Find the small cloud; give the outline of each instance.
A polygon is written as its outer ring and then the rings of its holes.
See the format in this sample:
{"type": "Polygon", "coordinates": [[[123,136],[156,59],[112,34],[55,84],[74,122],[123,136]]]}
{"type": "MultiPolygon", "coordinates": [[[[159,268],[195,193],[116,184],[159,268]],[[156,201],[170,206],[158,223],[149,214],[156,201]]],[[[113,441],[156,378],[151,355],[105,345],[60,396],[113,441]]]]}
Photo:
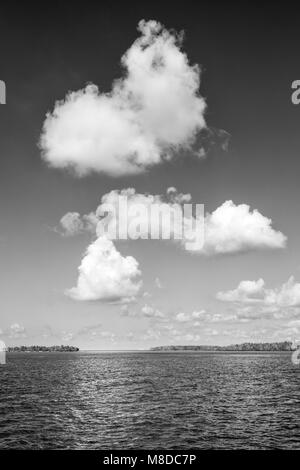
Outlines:
{"type": "Polygon", "coordinates": [[[241,281],[236,289],[225,292],[221,292],[217,293],[217,299],[226,302],[256,303],[260,302],[264,299],[265,293],[265,283],[263,279],[259,279],[258,281],[241,281]]]}
{"type": "Polygon", "coordinates": [[[192,312],[192,318],[195,319],[200,320],[198,319],[203,319],[206,314],[206,310],[202,309],[203,310],[197,311],[192,312]]]}
{"type": "Polygon", "coordinates": [[[150,298],[151,296],[152,295],[148,292],[147,291],[143,292],[143,295],[141,295],[145,298],[150,298]]]}
{"type": "Polygon", "coordinates": [[[124,316],[128,316],[129,314],[129,309],[128,305],[123,305],[121,308],[121,315],[124,316]]]}
{"type": "Polygon", "coordinates": [[[127,304],[126,305],[122,305],[120,312],[121,316],[126,317],[137,317],[138,315],[136,311],[131,309],[127,304]]]}
{"type": "Polygon", "coordinates": [[[141,310],[143,316],[151,318],[163,318],[164,316],[164,314],[160,311],[148,305],[144,305],[141,310]]]}
{"type": "Polygon", "coordinates": [[[15,323],[11,325],[5,333],[7,335],[11,338],[23,338],[27,336],[25,327],[24,327],[17,323],[15,323]]]}
{"type": "Polygon", "coordinates": [[[183,313],[178,313],[175,318],[176,321],[182,323],[184,323],[190,321],[191,316],[187,314],[182,312],[183,313]]]}
{"type": "Polygon", "coordinates": [[[204,334],[208,336],[217,336],[219,334],[218,330],[210,328],[205,328],[204,330],[204,334]]]}
{"type": "Polygon", "coordinates": [[[62,229],[62,235],[67,236],[72,236],[79,233],[83,231],[84,227],[84,225],[78,212],[68,212],[62,217],[60,221],[60,225],[62,229]]]}
{"type": "Polygon", "coordinates": [[[62,335],[62,337],[61,337],[63,341],[67,341],[68,342],[72,340],[73,340],[74,336],[75,335],[71,332],[63,332],[62,335]]]}

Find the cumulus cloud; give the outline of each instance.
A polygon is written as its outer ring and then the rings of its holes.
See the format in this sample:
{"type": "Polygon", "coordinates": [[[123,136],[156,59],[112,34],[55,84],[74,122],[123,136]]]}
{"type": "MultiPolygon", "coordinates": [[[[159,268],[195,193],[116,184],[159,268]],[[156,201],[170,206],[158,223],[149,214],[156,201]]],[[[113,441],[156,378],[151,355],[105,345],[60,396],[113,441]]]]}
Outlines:
{"type": "Polygon", "coordinates": [[[221,254],[241,252],[256,249],[276,249],[285,247],[287,239],[285,235],[280,232],[273,229],[272,224],[272,220],[262,215],[257,209],[251,210],[249,205],[245,204],[236,205],[232,200],[225,202],[211,214],[207,214],[205,220],[205,243],[203,248],[203,252],[208,255],[215,254],[221,254]]]}
{"type": "MultiPolygon", "coordinates": [[[[171,239],[182,245],[188,250],[191,244],[193,251],[196,246],[202,246],[203,238],[203,205],[194,217],[191,206],[185,211],[186,205],[191,198],[190,194],[179,193],[175,190],[164,195],[156,195],[136,193],[134,187],[121,190],[113,190],[102,196],[101,203],[95,211],[81,217],[80,223],[76,220],[79,234],[83,229],[93,232],[98,236],[105,236],[113,240],[120,239],[162,239],[167,240],[171,239]]],[[[61,224],[61,232],[71,236],[77,233],[73,223],[71,230],[61,224]]],[[[62,219],[66,217],[70,218],[68,213],[62,219]]]]}
{"type": "Polygon", "coordinates": [[[237,288],[235,289],[224,292],[220,292],[217,294],[217,298],[222,301],[229,302],[234,302],[244,304],[259,304],[263,305],[267,308],[266,312],[275,313],[278,308],[300,307],[300,283],[295,282],[295,277],[291,276],[288,281],[278,288],[272,289],[265,288],[265,283],[263,279],[259,279],[258,281],[241,281],[237,288]]]}
{"type": "Polygon", "coordinates": [[[254,303],[260,302],[264,299],[265,293],[265,283],[263,279],[259,279],[258,281],[241,281],[237,288],[226,292],[219,292],[217,295],[218,300],[229,302],[254,303]]]}
{"type": "Polygon", "coordinates": [[[47,114],[40,141],[43,159],[51,166],[57,168],[72,167],[79,176],[92,172],[105,173],[112,176],[141,173],[150,167],[170,158],[180,149],[191,149],[198,132],[205,128],[204,112],[205,108],[205,100],[199,95],[200,77],[199,66],[190,64],[186,55],[181,49],[182,36],[169,31],[156,21],[142,21],[138,25],[140,36],[122,57],[121,62],[124,69],[124,77],[114,82],[110,93],[100,92],[97,86],[92,84],[81,90],[69,93],[64,100],[56,102],[53,112],[47,114]]]}
{"type": "Polygon", "coordinates": [[[267,304],[276,304],[283,307],[296,307],[300,306],[300,283],[296,282],[294,276],[291,276],[287,282],[282,285],[279,289],[271,290],[267,290],[266,301],[267,304]]]}
{"type": "MultiPolygon", "coordinates": [[[[96,232],[100,236],[104,233],[109,236],[120,238],[120,226],[124,221],[123,216],[127,215],[127,223],[126,228],[121,230],[123,238],[153,238],[153,233],[157,234],[157,238],[171,239],[188,251],[209,256],[242,252],[251,250],[268,249],[280,249],[285,247],[287,239],[285,235],[272,227],[272,220],[261,214],[257,209],[251,210],[250,206],[245,204],[236,205],[233,201],[227,201],[210,214],[201,212],[195,215],[184,211],[185,205],[191,203],[191,194],[178,193],[175,187],[167,188],[167,195],[154,195],[137,193],[133,187],[121,190],[114,190],[104,195],[96,211],[84,216],[78,221],[76,212],[74,217],[76,223],[71,225],[71,229],[67,230],[67,234],[75,234],[75,224],[79,232],[84,228],[96,232]],[[159,209],[160,217],[151,217],[157,213],[153,211],[154,205],[159,209]],[[120,201],[123,197],[126,202],[120,211],[120,201]],[[134,228],[134,235],[129,231],[134,228]]],[[[67,218],[68,223],[70,218],[67,213],[67,218]]]]}
{"type": "Polygon", "coordinates": [[[138,293],[141,287],[141,281],[138,279],[141,273],[138,267],[138,262],[131,256],[123,257],[115,247],[112,241],[104,237],[98,237],[88,248],[78,269],[79,274],[76,286],[66,292],[69,296],[76,300],[104,300],[109,301],[132,298],[138,293]]]}
{"type": "MultiPolygon", "coordinates": [[[[286,243],[286,236],[272,227],[272,221],[255,210],[251,211],[247,204],[236,205],[231,201],[226,202],[212,213],[204,215],[203,209],[195,216],[192,210],[190,194],[178,193],[175,187],[170,187],[165,195],[139,194],[132,188],[111,191],[101,197],[101,202],[96,211],[82,216],[76,212],[67,213],[60,221],[61,232],[65,235],[70,236],[87,230],[98,238],[89,246],[80,266],[77,286],[67,291],[68,295],[79,300],[108,299],[120,302],[127,302],[134,299],[141,285],[136,279],[140,274],[137,261],[131,257],[123,258],[114,245],[113,241],[123,239],[157,239],[170,240],[190,252],[207,256],[241,252],[250,250],[284,248],[286,243]]],[[[235,295],[250,299],[251,294],[243,291],[254,289],[253,295],[257,287],[248,282],[243,282],[239,288],[238,293],[232,292],[223,295],[224,299],[235,295]]],[[[155,280],[157,287],[162,287],[160,281],[155,280]]]]}

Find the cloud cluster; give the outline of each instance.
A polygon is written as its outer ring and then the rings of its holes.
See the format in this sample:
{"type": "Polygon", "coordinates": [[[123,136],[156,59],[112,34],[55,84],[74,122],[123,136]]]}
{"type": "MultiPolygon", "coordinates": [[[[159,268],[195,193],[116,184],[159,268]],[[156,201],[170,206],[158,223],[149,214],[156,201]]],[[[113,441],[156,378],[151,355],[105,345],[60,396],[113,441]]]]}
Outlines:
{"type": "Polygon", "coordinates": [[[191,343],[201,343],[202,341],[206,342],[210,337],[219,335],[219,333],[216,329],[208,327],[204,328],[201,332],[196,332],[187,330],[182,328],[182,325],[179,330],[172,325],[166,324],[160,324],[158,328],[150,328],[145,331],[141,338],[144,341],[152,341],[159,340],[161,345],[162,341],[166,344],[172,344],[176,343],[182,344],[191,343]]]}
{"type": "MultiPolygon", "coordinates": [[[[139,291],[141,283],[136,280],[140,274],[137,261],[131,257],[123,258],[114,245],[114,241],[119,239],[158,238],[175,243],[190,252],[207,256],[229,254],[252,250],[285,248],[286,237],[272,227],[272,221],[264,216],[257,210],[252,211],[247,204],[236,205],[231,201],[227,201],[210,214],[194,216],[193,212],[185,213],[186,205],[191,203],[191,195],[178,192],[175,187],[169,187],[164,195],[138,194],[134,188],[111,191],[102,196],[100,204],[95,211],[81,216],[76,212],[70,212],[64,215],[60,221],[60,232],[67,237],[86,231],[97,237],[88,248],[80,266],[77,286],[67,291],[68,295],[77,300],[125,300],[134,297],[139,291]],[[152,218],[154,205],[160,216],[152,218]],[[125,204],[120,210],[120,199],[125,200],[125,204]]],[[[219,296],[228,299],[243,295],[246,300],[247,294],[256,294],[257,286],[248,281],[240,284],[238,292],[220,293],[219,296]]],[[[155,280],[157,287],[162,288],[160,281],[155,280]]],[[[257,281],[260,287],[261,281],[257,281]]]]}
{"type": "Polygon", "coordinates": [[[237,316],[233,314],[223,313],[222,314],[211,312],[201,309],[201,310],[190,312],[192,313],[179,312],[181,313],[176,314],[174,320],[179,323],[195,327],[203,326],[204,323],[208,323],[229,322],[235,320],[237,320],[237,316]]]}
{"type": "Polygon", "coordinates": [[[27,335],[26,328],[18,323],[14,323],[7,328],[4,331],[0,330],[0,334],[2,337],[2,335],[9,338],[16,339],[21,338],[25,338],[27,335]]]}
{"type": "Polygon", "coordinates": [[[121,316],[128,317],[144,318],[153,319],[164,319],[166,315],[156,308],[147,304],[146,304],[139,310],[134,310],[130,309],[128,305],[123,305],[121,308],[121,316]]]}
{"type": "Polygon", "coordinates": [[[78,269],[79,273],[77,282],[77,286],[70,289],[65,293],[76,300],[99,300],[114,301],[122,299],[129,299],[135,296],[141,288],[141,281],[138,279],[141,273],[138,267],[138,262],[131,256],[123,257],[115,247],[112,241],[104,237],[99,237],[89,246],[84,256],[78,269]]]}
{"type": "Polygon", "coordinates": [[[256,281],[241,281],[237,288],[235,289],[224,292],[220,292],[216,295],[218,299],[225,302],[233,302],[243,304],[258,304],[270,307],[270,311],[274,311],[278,308],[300,307],[300,283],[296,282],[294,277],[292,275],[287,282],[277,289],[266,289],[264,280],[260,279],[256,281]]]}
{"type": "Polygon", "coordinates": [[[56,102],[53,112],[47,114],[40,141],[43,159],[51,166],[57,168],[72,167],[79,176],[92,172],[99,172],[114,176],[139,173],[154,165],[161,163],[165,159],[170,159],[178,149],[189,149],[193,145],[197,133],[205,127],[204,113],[205,109],[205,100],[199,95],[200,71],[198,65],[190,65],[187,56],[181,49],[182,37],[168,31],[158,22],[141,20],[138,26],[140,36],[123,56],[121,62],[125,72],[124,77],[114,82],[110,93],[100,93],[96,85],[88,85],[84,89],[69,93],[63,101],[56,102]]]}
{"type": "Polygon", "coordinates": [[[196,319],[198,320],[203,318],[206,314],[207,313],[203,310],[199,312],[196,311],[189,314],[182,312],[178,313],[175,317],[175,321],[181,323],[186,323],[196,319]]]}

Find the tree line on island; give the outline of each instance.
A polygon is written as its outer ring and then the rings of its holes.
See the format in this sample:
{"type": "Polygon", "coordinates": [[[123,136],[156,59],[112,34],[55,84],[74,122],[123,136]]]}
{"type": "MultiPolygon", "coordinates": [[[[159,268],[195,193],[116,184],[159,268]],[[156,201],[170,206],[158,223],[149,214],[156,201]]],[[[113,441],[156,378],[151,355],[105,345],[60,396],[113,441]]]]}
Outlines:
{"type": "Polygon", "coordinates": [[[174,345],[160,346],[151,348],[151,351],[293,351],[295,348],[292,342],[284,341],[285,342],[263,343],[246,343],[229,345],[225,346],[203,345],[184,345],[186,346],[174,345]]]}
{"type": "Polygon", "coordinates": [[[80,351],[78,347],[66,345],[66,346],[62,345],[46,346],[42,346],[34,345],[32,346],[19,346],[9,347],[7,348],[7,352],[75,352],[80,351]]]}

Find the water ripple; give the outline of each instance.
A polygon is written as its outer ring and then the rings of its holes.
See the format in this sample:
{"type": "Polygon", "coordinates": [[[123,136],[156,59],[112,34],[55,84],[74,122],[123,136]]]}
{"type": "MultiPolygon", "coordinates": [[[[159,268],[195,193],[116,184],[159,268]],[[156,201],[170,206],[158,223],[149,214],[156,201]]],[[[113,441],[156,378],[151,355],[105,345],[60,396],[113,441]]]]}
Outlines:
{"type": "Polygon", "coordinates": [[[300,369],[292,365],[288,354],[137,353],[83,353],[20,354],[9,354],[7,365],[0,368],[0,449],[224,449],[300,449],[299,384],[300,369]]]}

